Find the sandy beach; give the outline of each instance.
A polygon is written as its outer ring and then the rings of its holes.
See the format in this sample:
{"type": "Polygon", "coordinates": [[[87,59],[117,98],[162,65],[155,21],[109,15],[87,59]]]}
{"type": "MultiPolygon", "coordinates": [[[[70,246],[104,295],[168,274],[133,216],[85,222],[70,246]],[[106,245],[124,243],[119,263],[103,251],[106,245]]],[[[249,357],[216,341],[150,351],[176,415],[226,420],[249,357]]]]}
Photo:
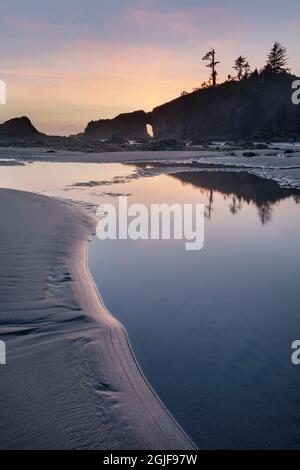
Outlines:
{"type": "Polygon", "coordinates": [[[219,461],[230,457],[284,451],[285,464],[289,451],[300,451],[300,282],[300,63],[296,45],[299,34],[300,1],[244,3],[240,2],[174,1],[74,1],[44,2],[15,0],[1,3],[0,150],[0,456],[25,463],[25,459],[83,461],[85,466],[94,458],[98,465],[122,465],[131,468],[149,464],[161,467],[219,461]]]}
{"type": "Polygon", "coordinates": [[[103,304],[87,267],[87,246],[95,227],[96,220],[75,206],[55,199],[23,192],[1,189],[0,268],[0,314],[1,338],[7,344],[7,364],[1,368],[0,449],[192,449],[193,445],[166,410],[145,380],[134,358],[124,329],[120,323],[112,317],[103,304]]]}

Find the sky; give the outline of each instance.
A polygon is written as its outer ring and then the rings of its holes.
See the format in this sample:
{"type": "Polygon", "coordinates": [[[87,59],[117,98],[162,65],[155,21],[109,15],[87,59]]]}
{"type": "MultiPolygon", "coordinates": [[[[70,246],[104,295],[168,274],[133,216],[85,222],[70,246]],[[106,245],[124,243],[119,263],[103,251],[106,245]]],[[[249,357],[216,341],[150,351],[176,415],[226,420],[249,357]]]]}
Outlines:
{"type": "Polygon", "coordinates": [[[219,65],[219,82],[234,72],[232,68],[235,58],[241,54],[247,56],[253,68],[263,66],[267,53],[276,40],[287,46],[290,66],[295,74],[300,75],[299,51],[300,13],[300,0],[252,0],[246,3],[239,0],[100,0],[2,0],[0,7],[0,79],[6,83],[7,93],[7,105],[0,105],[0,122],[16,116],[27,115],[38,129],[49,134],[67,135],[83,131],[89,120],[113,117],[120,113],[141,109],[149,111],[155,107],[178,96],[183,90],[190,91],[208,78],[209,71],[202,60],[203,55],[212,47],[216,48],[219,65]]]}

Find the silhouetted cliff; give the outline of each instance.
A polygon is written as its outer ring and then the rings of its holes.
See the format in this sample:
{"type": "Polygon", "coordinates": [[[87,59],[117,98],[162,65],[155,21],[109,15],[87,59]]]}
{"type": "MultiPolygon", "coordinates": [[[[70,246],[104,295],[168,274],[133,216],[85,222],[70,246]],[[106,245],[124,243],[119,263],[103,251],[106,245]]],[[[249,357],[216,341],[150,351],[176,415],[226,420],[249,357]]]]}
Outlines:
{"type": "Polygon", "coordinates": [[[180,140],[230,140],[281,139],[300,138],[300,107],[293,104],[291,100],[292,90],[291,86],[296,77],[288,74],[283,75],[252,78],[238,82],[227,82],[214,88],[203,89],[178,98],[154,109],[151,116],[151,121],[155,138],[160,139],[172,138],[180,140]]]}
{"type": "Polygon", "coordinates": [[[101,119],[97,121],[91,121],[87,126],[83,135],[87,138],[96,139],[104,139],[109,140],[115,137],[126,140],[134,140],[141,141],[149,139],[149,135],[146,128],[147,120],[147,114],[143,111],[136,111],[136,112],[121,114],[113,119],[101,119]]]}
{"type": "Polygon", "coordinates": [[[0,124],[0,138],[33,138],[38,137],[43,135],[33,126],[29,118],[24,116],[19,118],[14,118],[5,122],[2,124],[0,124]]]}
{"type": "Polygon", "coordinates": [[[124,141],[132,140],[139,141],[146,141],[150,139],[147,129],[147,124],[152,124],[155,143],[153,149],[178,148],[178,141],[202,141],[221,140],[244,141],[267,140],[300,140],[300,106],[292,103],[292,82],[298,78],[288,74],[261,76],[238,81],[226,82],[214,88],[202,89],[159,106],[149,113],[143,111],[121,114],[113,119],[101,119],[97,121],[91,121],[87,126],[84,133],[67,138],[63,137],[47,136],[41,133],[35,128],[27,117],[11,119],[0,126],[0,141],[8,145],[7,139],[31,140],[39,145],[55,145],[76,147],[99,146],[102,139],[110,142],[112,146],[122,145],[124,141]]]}

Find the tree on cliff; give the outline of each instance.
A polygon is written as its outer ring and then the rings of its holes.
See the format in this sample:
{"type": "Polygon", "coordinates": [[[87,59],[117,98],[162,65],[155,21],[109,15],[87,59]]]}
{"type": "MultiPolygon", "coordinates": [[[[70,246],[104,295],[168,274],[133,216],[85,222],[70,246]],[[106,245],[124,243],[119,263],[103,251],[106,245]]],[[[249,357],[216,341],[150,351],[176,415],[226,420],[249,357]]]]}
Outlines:
{"type": "Polygon", "coordinates": [[[259,68],[255,68],[250,74],[250,78],[254,78],[256,79],[260,77],[261,73],[262,72],[257,69],[259,68]]]}
{"type": "Polygon", "coordinates": [[[208,61],[207,67],[211,68],[211,73],[210,80],[213,88],[214,86],[215,88],[217,81],[217,74],[216,67],[220,62],[215,60],[216,58],[216,53],[214,48],[211,49],[211,50],[206,53],[202,60],[204,61],[208,61]]]}
{"type": "Polygon", "coordinates": [[[267,62],[265,67],[263,71],[268,74],[278,74],[285,73],[289,72],[287,55],[287,51],[285,47],[280,44],[280,43],[276,41],[267,57],[267,62]]]}
{"type": "Polygon", "coordinates": [[[249,77],[250,73],[250,67],[249,62],[248,62],[246,57],[240,56],[235,60],[235,63],[233,67],[233,68],[237,73],[237,79],[240,80],[244,79],[249,77]]]}

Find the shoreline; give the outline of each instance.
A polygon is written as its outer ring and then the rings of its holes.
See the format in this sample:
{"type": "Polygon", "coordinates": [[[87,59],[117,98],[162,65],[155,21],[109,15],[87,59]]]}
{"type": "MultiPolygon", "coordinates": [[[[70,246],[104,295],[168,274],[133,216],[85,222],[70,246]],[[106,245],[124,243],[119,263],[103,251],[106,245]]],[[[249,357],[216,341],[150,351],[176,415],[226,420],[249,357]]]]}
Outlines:
{"type": "Polygon", "coordinates": [[[35,163],[58,164],[85,164],[89,165],[98,164],[115,164],[135,166],[149,166],[148,175],[155,176],[159,174],[171,174],[184,171],[194,171],[245,172],[263,178],[273,180],[283,188],[300,189],[300,147],[292,153],[287,154],[283,144],[280,153],[270,154],[270,150],[260,150],[250,157],[244,155],[245,149],[236,151],[234,155],[224,149],[214,150],[184,151],[105,152],[89,153],[65,151],[58,151],[53,154],[48,154],[41,149],[5,148],[0,148],[0,167],[25,167],[35,163]]]}
{"type": "MultiPolygon", "coordinates": [[[[14,159],[17,165],[30,161],[34,162],[69,163],[105,163],[109,164],[120,163],[124,163],[134,161],[142,161],[155,158],[159,160],[163,160],[193,158],[199,156],[199,151],[184,150],[164,151],[124,151],[108,152],[102,151],[90,153],[81,151],[57,150],[53,153],[47,153],[47,149],[41,148],[4,147],[0,147],[0,152],[1,158],[13,161],[14,159]]],[[[219,155],[217,151],[207,151],[204,153],[213,156],[219,155]]],[[[4,166],[9,163],[0,161],[4,166]]]]}
{"type": "Polygon", "coordinates": [[[177,450],[194,449],[193,444],[163,405],[146,380],[134,356],[125,329],[106,309],[88,268],[88,243],[95,229],[96,219],[74,205],[56,199],[15,190],[0,189],[1,200],[0,215],[4,222],[0,230],[0,252],[3,262],[0,268],[0,338],[7,343],[7,364],[1,368],[3,385],[0,391],[1,402],[6,404],[0,412],[0,449],[83,449],[128,450],[133,449],[162,450],[177,450]],[[28,219],[34,220],[29,226],[28,219]]]}

